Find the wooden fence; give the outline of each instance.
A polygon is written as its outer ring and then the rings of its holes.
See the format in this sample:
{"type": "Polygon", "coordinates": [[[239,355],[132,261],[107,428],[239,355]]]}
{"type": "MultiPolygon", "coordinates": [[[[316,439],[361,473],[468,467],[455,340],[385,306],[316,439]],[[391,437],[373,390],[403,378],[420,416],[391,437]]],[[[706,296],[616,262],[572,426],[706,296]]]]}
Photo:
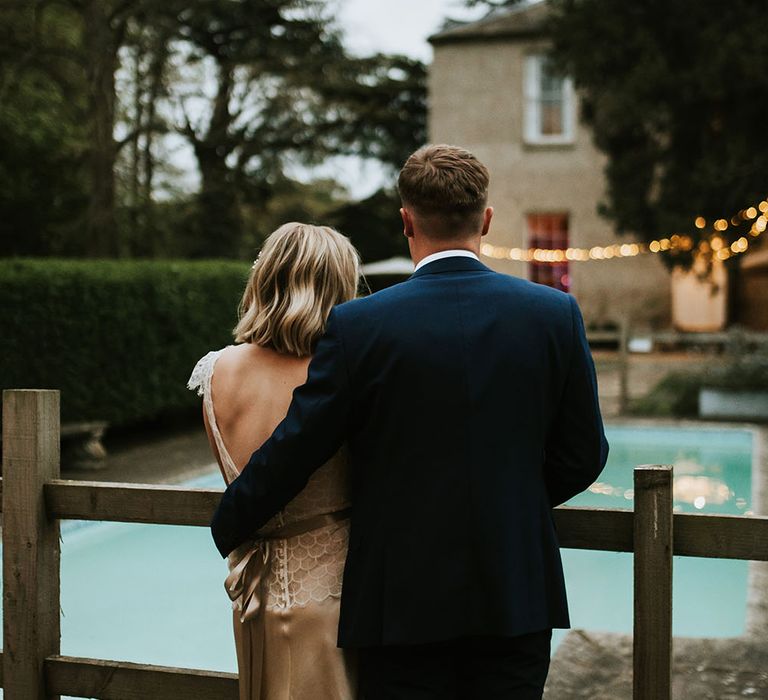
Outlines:
{"type": "MultiPolygon", "coordinates": [[[[238,697],[236,677],[232,674],[62,656],[60,652],[60,559],[59,520],[72,519],[207,526],[220,496],[220,490],[64,481],[59,479],[59,392],[36,390],[8,390],[3,393],[3,477],[2,481],[4,646],[0,680],[7,700],[39,700],[66,695],[114,700],[187,700],[194,698],[233,700],[238,697]]],[[[634,699],[639,700],[669,700],[671,692],[672,609],[672,555],[768,561],[768,518],[672,513],[672,469],[664,466],[640,466],[635,471],[635,511],[560,507],[554,513],[562,547],[634,553],[634,699]]]]}

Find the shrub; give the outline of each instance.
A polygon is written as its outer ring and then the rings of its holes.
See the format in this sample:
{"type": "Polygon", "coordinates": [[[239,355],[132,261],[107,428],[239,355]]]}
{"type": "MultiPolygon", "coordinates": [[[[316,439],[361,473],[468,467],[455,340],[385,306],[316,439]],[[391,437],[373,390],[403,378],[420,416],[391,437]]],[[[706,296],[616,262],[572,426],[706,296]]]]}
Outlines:
{"type": "Polygon", "coordinates": [[[659,416],[666,417],[694,417],[698,415],[698,402],[699,390],[703,384],[703,374],[695,372],[672,372],[665,377],[645,396],[633,401],[630,407],[630,413],[637,415],[659,416]]]}
{"type": "Polygon", "coordinates": [[[727,364],[713,369],[707,372],[703,384],[707,387],[738,391],[768,391],[768,353],[764,351],[754,353],[738,355],[727,364]]]}
{"type": "Polygon", "coordinates": [[[248,265],[237,262],[193,262],[18,260],[0,260],[0,317],[3,329],[0,338],[0,388],[56,388],[62,391],[62,421],[105,420],[114,425],[133,423],[194,406],[198,399],[184,387],[195,362],[205,353],[231,342],[231,330],[236,320],[236,309],[248,272],[248,265]]]}
{"type": "Polygon", "coordinates": [[[716,388],[737,391],[768,391],[768,354],[763,351],[749,354],[735,354],[729,361],[699,371],[673,372],[664,377],[646,396],[632,402],[630,413],[637,415],[688,417],[698,417],[699,392],[701,388],[716,388]]]}

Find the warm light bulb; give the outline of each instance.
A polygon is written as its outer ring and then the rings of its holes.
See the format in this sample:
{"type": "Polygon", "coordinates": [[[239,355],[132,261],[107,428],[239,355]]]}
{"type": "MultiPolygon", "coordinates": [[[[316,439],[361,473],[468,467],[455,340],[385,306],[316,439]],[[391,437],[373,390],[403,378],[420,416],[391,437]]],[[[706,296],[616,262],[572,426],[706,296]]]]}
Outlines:
{"type": "Polygon", "coordinates": [[[716,257],[720,260],[724,260],[728,259],[731,255],[730,250],[727,248],[723,248],[719,250],[718,250],[716,254],[716,257]]]}
{"type": "Polygon", "coordinates": [[[706,220],[703,216],[698,216],[695,220],[695,226],[700,229],[702,229],[706,227],[706,220]]]}

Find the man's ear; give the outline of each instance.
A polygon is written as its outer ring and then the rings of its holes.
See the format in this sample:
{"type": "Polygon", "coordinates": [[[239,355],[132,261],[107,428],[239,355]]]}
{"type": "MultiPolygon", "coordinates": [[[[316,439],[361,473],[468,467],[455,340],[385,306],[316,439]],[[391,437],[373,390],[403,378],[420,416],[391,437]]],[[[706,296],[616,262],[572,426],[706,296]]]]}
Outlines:
{"type": "Polygon", "coordinates": [[[408,238],[413,238],[414,233],[412,215],[405,208],[401,208],[400,213],[403,223],[403,231],[404,235],[408,238]]]}
{"type": "Polygon", "coordinates": [[[481,233],[481,236],[485,236],[489,231],[490,226],[494,211],[493,207],[487,207],[485,210],[483,220],[483,225],[481,233]]]}

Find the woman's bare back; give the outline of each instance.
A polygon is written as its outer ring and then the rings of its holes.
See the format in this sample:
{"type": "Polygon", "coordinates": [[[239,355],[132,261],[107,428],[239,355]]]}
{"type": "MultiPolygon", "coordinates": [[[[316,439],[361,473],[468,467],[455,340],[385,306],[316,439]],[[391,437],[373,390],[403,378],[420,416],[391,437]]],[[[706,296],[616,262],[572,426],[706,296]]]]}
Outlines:
{"type": "MultiPolygon", "coordinates": [[[[216,363],[216,370],[211,379],[211,393],[215,417],[224,444],[234,464],[241,470],[248,461],[252,453],[266,441],[285,416],[289,407],[294,389],[305,382],[310,358],[302,358],[278,353],[272,349],[246,343],[225,348],[221,353],[216,363]]],[[[206,428],[210,431],[207,419],[206,428]]]]}

